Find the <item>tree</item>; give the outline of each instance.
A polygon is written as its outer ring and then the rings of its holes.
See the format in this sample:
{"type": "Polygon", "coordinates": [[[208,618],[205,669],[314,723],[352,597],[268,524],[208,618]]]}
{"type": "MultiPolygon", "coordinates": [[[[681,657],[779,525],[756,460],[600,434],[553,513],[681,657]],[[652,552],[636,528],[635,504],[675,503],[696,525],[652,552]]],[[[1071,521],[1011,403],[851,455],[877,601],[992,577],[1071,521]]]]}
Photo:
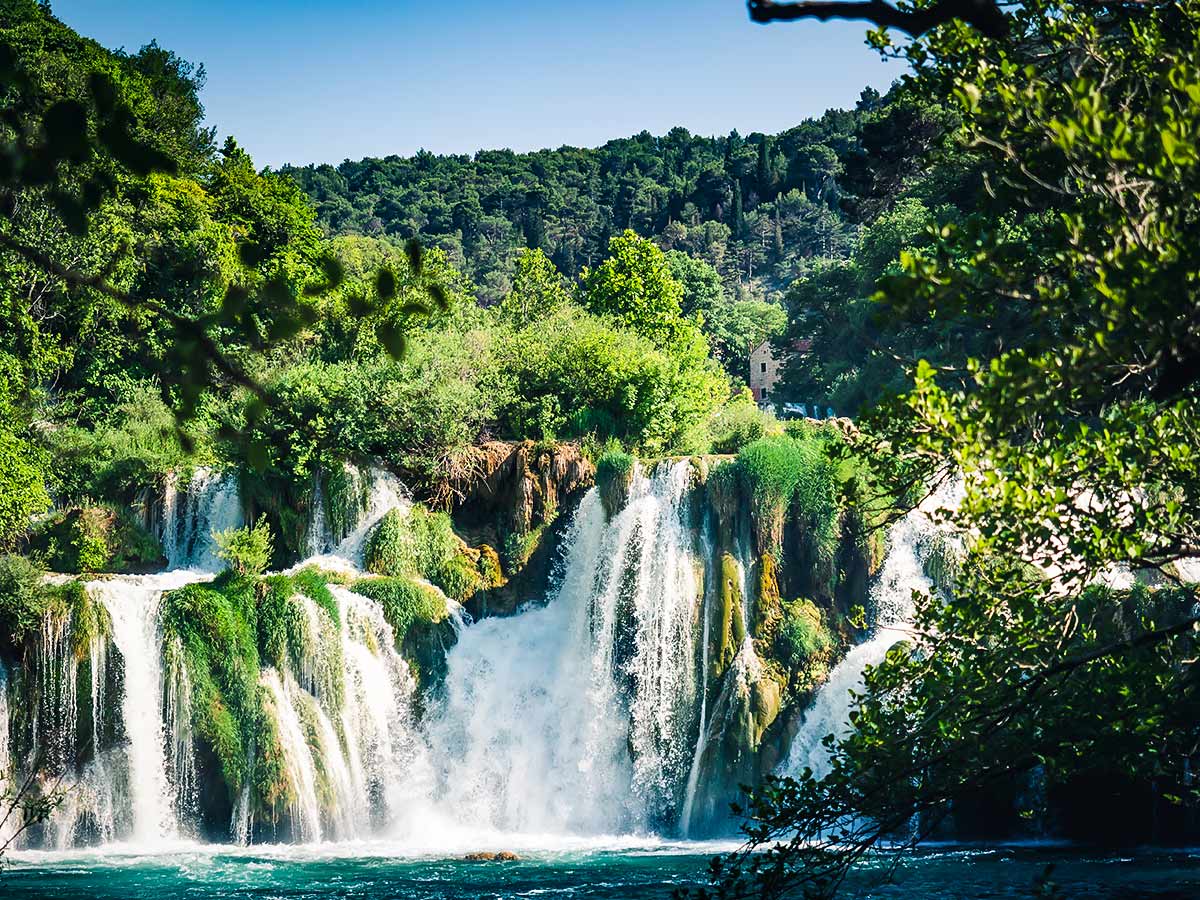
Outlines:
{"type": "MultiPolygon", "coordinates": [[[[987,191],[970,219],[936,228],[927,247],[903,252],[900,270],[879,280],[877,298],[894,315],[938,317],[964,312],[983,319],[1016,306],[1029,313],[1011,341],[951,365],[916,364],[910,391],[865,419],[857,450],[874,460],[877,481],[902,497],[918,472],[935,483],[961,470],[966,495],[952,521],[965,549],[946,598],[919,597],[910,639],[868,675],[849,735],[834,742],[829,775],[776,780],[750,799],[749,851],[728,856],[716,871],[721,896],[830,896],[866,851],[893,837],[913,847],[969,792],[1014,784],[1037,767],[1053,784],[1087,767],[1128,779],[1151,779],[1172,803],[1192,808],[1199,800],[1191,775],[1197,738],[1197,591],[1176,565],[1200,549],[1200,460],[1194,451],[1200,428],[1200,295],[1193,275],[1200,262],[1193,236],[1200,225],[1200,4],[1187,0],[1170,5],[1102,7],[1039,1],[1000,11],[990,4],[937,3],[902,13],[884,4],[751,4],[763,14],[859,14],[903,28],[918,38],[901,50],[915,67],[914,87],[962,110],[964,138],[980,152],[987,191]],[[1155,572],[1163,587],[1105,588],[1096,577],[1120,567],[1155,572]],[[957,14],[977,30],[944,23],[957,14]]],[[[886,30],[871,35],[876,46],[891,47],[886,30]]]]}
{"type": "Polygon", "coordinates": [[[582,294],[585,305],[596,314],[609,317],[621,326],[648,338],[660,347],[671,347],[688,340],[695,327],[682,317],[683,287],[673,277],[665,255],[653,242],[629,230],[609,241],[609,257],[594,270],[585,270],[581,278],[582,294]]]}
{"type": "Polygon", "coordinates": [[[501,314],[517,327],[524,327],[532,322],[546,317],[571,300],[565,280],[540,248],[523,251],[517,258],[512,290],[501,303],[501,314]]]}

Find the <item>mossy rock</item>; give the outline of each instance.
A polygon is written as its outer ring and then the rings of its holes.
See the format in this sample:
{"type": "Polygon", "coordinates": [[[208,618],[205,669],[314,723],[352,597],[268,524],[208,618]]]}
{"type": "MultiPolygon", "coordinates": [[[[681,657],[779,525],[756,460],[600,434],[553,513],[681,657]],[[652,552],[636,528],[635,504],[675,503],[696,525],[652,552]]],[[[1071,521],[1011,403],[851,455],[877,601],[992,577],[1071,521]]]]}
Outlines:
{"type": "Polygon", "coordinates": [[[719,678],[727,671],[745,638],[746,632],[743,614],[743,597],[740,585],[741,579],[738,564],[732,555],[726,552],[720,557],[720,580],[718,585],[720,601],[718,608],[719,618],[714,631],[716,645],[712,657],[714,665],[713,675],[719,678]]]}
{"type": "Polygon", "coordinates": [[[269,593],[264,581],[225,573],[210,583],[191,584],[164,595],[161,608],[162,623],[168,670],[174,665],[185,665],[191,686],[192,725],[199,743],[216,758],[229,798],[235,798],[249,774],[247,751],[259,726],[260,711],[258,681],[260,666],[257,611],[259,597],[269,593]]]}
{"type": "Polygon", "coordinates": [[[810,600],[799,599],[783,604],[780,622],[772,644],[772,656],[788,674],[790,679],[801,688],[807,688],[816,683],[826,672],[837,642],[820,608],[810,600]]]}
{"type": "Polygon", "coordinates": [[[782,707],[783,690],[777,680],[765,675],[754,682],[751,688],[751,712],[753,723],[753,731],[750,737],[752,748],[756,749],[760,746],[764,734],[777,718],[782,707]]]}
{"type": "Polygon", "coordinates": [[[483,589],[490,590],[502,586],[506,581],[503,570],[503,566],[498,552],[488,544],[482,544],[478,549],[479,557],[477,565],[481,577],[483,581],[483,589]]]}
{"type": "Polygon", "coordinates": [[[618,514],[627,503],[634,476],[636,461],[632,455],[619,450],[611,450],[604,453],[596,463],[596,483],[606,515],[611,518],[618,514]]]}

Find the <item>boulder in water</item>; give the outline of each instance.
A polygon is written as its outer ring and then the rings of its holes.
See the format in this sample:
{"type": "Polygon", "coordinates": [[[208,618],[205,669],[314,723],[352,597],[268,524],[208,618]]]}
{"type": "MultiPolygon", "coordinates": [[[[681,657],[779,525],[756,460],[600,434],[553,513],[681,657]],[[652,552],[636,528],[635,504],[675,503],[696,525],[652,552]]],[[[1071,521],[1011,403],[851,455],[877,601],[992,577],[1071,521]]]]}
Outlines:
{"type": "Polygon", "coordinates": [[[462,860],[469,861],[496,861],[501,862],[516,861],[522,859],[518,855],[509,851],[489,852],[491,851],[479,851],[465,855],[462,860]]]}

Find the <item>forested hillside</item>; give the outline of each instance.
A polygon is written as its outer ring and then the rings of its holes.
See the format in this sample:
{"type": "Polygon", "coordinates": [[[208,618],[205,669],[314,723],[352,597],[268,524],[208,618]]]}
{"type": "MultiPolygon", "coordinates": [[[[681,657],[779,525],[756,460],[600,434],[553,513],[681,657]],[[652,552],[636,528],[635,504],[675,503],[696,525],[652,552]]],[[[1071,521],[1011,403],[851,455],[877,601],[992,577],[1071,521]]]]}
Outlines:
{"type": "Polygon", "coordinates": [[[777,299],[814,256],[843,257],[853,248],[855,229],[841,207],[844,161],[858,146],[857,133],[863,114],[882,103],[878,93],[868,90],[855,111],[832,110],[780,134],[705,138],[678,127],[661,137],[646,132],[590,150],[570,147],[519,154],[504,150],[485,150],[473,155],[438,156],[424,151],[410,158],[393,157],[285,169],[314,200],[320,222],[329,234],[415,236],[446,251],[450,260],[474,280],[484,301],[498,300],[510,290],[516,249],[542,248],[564,274],[572,277],[604,256],[610,238],[626,229],[711,263],[737,298],[777,299]]]}

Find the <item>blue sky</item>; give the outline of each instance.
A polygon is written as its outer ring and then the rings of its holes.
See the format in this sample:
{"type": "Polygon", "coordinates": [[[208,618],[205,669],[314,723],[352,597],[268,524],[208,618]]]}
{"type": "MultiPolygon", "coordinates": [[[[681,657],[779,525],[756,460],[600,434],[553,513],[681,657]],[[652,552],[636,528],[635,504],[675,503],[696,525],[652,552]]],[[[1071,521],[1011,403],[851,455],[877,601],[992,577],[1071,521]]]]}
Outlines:
{"type": "Polygon", "coordinates": [[[446,3],[362,0],[287,2],[280,0],[53,0],[53,10],[64,22],[109,47],[135,50],[153,38],[188,59],[205,64],[209,79],[202,100],[220,136],[233,133],[259,164],[331,162],[427,149],[444,154],[505,147],[520,151],[562,145],[592,146],[644,130],[662,134],[677,124],[703,135],[778,131],[831,107],[852,105],[866,84],[884,90],[900,73],[899,63],[885,63],[863,44],[863,23],[784,23],[764,27],[749,22],[742,0],[656,0],[484,2],[461,0],[446,3]]]}

